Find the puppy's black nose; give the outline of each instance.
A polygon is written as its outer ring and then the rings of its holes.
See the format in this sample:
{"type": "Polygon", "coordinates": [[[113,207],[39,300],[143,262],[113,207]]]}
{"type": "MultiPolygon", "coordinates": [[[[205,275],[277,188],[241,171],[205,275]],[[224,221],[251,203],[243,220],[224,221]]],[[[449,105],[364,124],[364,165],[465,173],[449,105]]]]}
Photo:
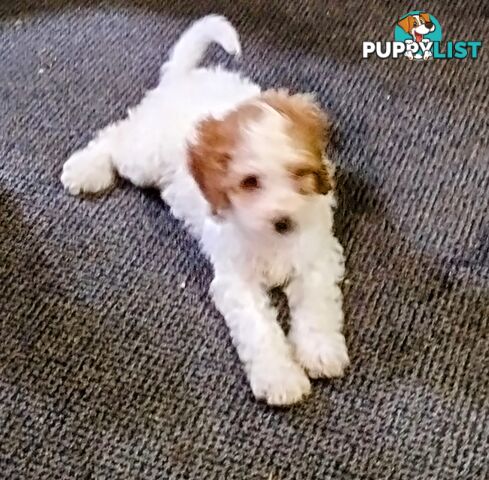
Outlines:
{"type": "Polygon", "coordinates": [[[280,234],[285,234],[293,230],[293,223],[292,221],[289,217],[285,216],[275,220],[274,225],[275,231],[280,234]]]}
{"type": "Polygon", "coordinates": [[[426,22],[425,25],[428,29],[431,29],[433,27],[433,23],[431,22],[426,22]]]}

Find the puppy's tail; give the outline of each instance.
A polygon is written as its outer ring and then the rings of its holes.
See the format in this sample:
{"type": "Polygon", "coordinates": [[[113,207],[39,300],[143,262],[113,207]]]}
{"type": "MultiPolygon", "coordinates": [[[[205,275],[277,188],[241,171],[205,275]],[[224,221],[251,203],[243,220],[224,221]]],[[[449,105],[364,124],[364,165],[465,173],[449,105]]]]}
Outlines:
{"type": "Polygon", "coordinates": [[[216,15],[209,15],[200,19],[191,25],[181,36],[174,46],[171,52],[168,61],[161,67],[161,74],[167,74],[178,75],[187,73],[198,66],[208,46],[213,42],[217,43],[230,54],[238,56],[242,53],[238,35],[235,29],[225,17],[216,15]]]}

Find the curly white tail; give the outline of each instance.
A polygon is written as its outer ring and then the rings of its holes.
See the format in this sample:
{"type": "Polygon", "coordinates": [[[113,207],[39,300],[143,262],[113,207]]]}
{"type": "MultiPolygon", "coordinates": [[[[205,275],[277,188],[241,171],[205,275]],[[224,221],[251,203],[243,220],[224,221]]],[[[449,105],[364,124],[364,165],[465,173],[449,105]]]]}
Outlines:
{"type": "Polygon", "coordinates": [[[225,17],[216,15],[210,15],[200,19],[191,25],[181,36],[174,46],[170,54],[169,59],[161,68],[161,74],[168,74],[177,75],[187,73],[198,66],[208,46],[213,42],[217,43],[227,52],[232,55],[238,56],[242,53],[238,35],[235,29],[225,17]]]}

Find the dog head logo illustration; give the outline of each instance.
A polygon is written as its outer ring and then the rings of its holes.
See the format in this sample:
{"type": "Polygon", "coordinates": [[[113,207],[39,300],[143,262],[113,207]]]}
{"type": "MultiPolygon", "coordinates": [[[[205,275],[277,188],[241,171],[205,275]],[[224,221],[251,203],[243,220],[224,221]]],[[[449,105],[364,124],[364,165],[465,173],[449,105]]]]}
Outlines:
{"type": "Polygon", "coordinates": [[[425,13],[420,13],[416,15],[411,14],[399,20],[398,25],[407,33],[412,35],[412,39],[418,43],[422,41],[424,36],[434,31],[436,28],[434,24],[431,20],[430,14],[425,13]]]}
{"type": "Polygon", "coordinates": [[[413,11],[401,17],[396,24],[394,35],[395,42],[404,42],[406,46],[405,56],[411,60],[427,60],[433,57],[432,47],[434,42],[440,42],[442,38],[441,26],[436,18],[431,14],[421,11],[413,11]]]}

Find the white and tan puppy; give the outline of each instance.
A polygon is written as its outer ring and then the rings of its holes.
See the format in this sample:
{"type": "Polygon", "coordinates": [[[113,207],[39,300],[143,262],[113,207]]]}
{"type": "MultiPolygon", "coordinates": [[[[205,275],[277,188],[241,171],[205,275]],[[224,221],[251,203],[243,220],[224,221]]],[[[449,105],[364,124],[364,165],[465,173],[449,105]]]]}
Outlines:
{"type": "Polygon", "coordinates": [[[160,82],[126,118],[103,129],[87,147],[73,154],[64,165],[61,181],[71,194],[100,192],[110,187],[118,174],[138,186],[159,188],[163,199],[199,240],[214,269],[211,291],[214,302],[224,317],[256,398],[278,405],[292,404],[310,393],[310,378],[341,376],[349,361],[342,329],[342,294],[338,284],[342,277],[344,266],[342,248],[333,234],[333,170],[324,153],[328,125],[326,117],[310,96],[271,90],[262,93],[258,86],[239,74],[218,68],[196,68],[208,44],[215,41],[231,54],[240,54],[240,45],[236,31],[223,17],[209,16],[196,22],[180,38],[162,69],[160,82]],[[291,311],[291,328],[287,338],[277,322],[276,312],[269,302],[268,288],[284,285],[291,311]]]}

